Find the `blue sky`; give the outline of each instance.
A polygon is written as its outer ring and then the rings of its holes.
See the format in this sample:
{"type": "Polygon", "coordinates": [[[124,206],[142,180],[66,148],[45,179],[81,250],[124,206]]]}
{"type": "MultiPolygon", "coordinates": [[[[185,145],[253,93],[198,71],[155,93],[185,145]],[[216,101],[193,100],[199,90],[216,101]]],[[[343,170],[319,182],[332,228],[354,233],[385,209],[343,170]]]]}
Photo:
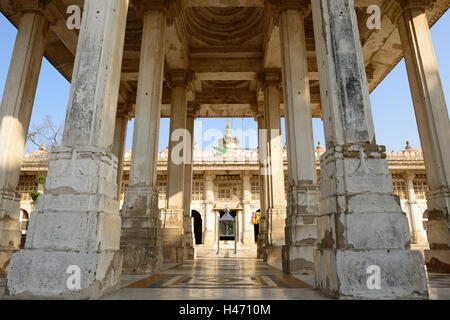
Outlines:
{"type": "MultiPolygon", "coordinates": [[[[377,88],[371,95],[372,106],[377,142],[386,146],[388,150],[403,150],[406,140],[409,140],[414,147],[420,148],[420,144],[404,61],[402,60],[377,88]]],[[[40,124],[44,116],[49,115],[55,123],[62,123],[65,117],[70,87],[68,83],[45,58],[42,65],[30,127],[40,124]]],[[[447,12],[436,24],[431,31],[432,37],[447,103],[450,97],[450,43],[449,39],[450,21],[450,12],[447,12]]],[[[242,130],[256,130],[257,126],[253,119],[198,119],[195,126],[195,141],[205,150],[220,137],[212,135],[209,141],[201,141],[202,134],[209,129],[220,130],[222,136],[228,120],[231,122],[232,128],[239,130],[233,134],[242,140],[242,130]]],[[[0,14],[0,37],[2,41],[2,48],[0,52],[0,95],[2,95],[6,79],[17,30],[4,16],[0,14]]],[[[168,144],[169,128],[169,119],[161,119],[159,150],[163,150],[168,144]]],[[[313,120],[315,142],[320,141],[324,144],[323,127],[320,119],[313,120]]],[[[127,141],[127,149],[131,149],[132,143],[133,120],[129,126],[127,141]]],[[[256,148],[256,141],[250,141],[246,139],[245,148],[256,148]]],[[[27,144],[26,152],[36,149],[33,145],[27,144]]],[[[284,121],[282,121],[283,137],[284,141],[284,121]]]]}

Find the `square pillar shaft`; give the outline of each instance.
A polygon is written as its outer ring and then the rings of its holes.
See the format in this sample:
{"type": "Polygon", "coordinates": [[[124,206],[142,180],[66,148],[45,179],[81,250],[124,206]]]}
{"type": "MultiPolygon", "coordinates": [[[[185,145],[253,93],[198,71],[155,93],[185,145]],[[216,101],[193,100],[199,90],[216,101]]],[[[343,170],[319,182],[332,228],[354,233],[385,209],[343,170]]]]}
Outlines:
{"type": "Polygon", "coordinates": [[[286,233],[286,245],[283,249],[283,271],[294,273],[312,273],[314,264],[313,252],[316,247],[317,234],[316,217],[318,213],[318,201],[320,196],[317,186],[316,164],[313,138],[312,117],[309,84],[307,56],[304,23],[304,11],[291,9],[280,11],[280,34],[282,54],[286,131],[288,146],[288,157],[289,191],[285,235],[286,233]]]}
{"type": "Polygon", "coordinates": [[[265,121],[264,116],[257,116],[258,128],[258,148],[259,156],[260,178],[260,206],[261,218],[259,224],[259,232],[257,244],[257,254],[258,258],[265,260],[267,259],[267,251],[266,253],[268,235],[267,237],[267,221],[268,197],[269,199],[268,190],[268,141],[266,125],[265,121]]]}
{"type": "Polygon", "coordinates": [[[129,185],[126,189],[122,212],[123,220],[121,246],[124,256],[123,268],[125,273],[145,274],[159,272],[163,262],[162,249],[162,226],[158,206],[158,193],[156,187],[159,135],[160,120],[164,70],[165,42],[167,24],[165,11],[155,10],[145,10],[144,15],[143,35],[141,46],[141,56],[135,115],[135,119],[129,185]]]}
{"type": "Polygon", "coordinates": [[[189,136],[188,139],[191,147],[190,158],[185,164],[184,173],[184,184],[183,203],[184,217],[183,221],[185,252],[185,259],[193,259],[195,256],[194,247],[195,241],[195,237],[193,227],[193,219],[191,215],[192,190],[193,176],[193,156],[194,130],[194,126],[195,118],[191,111],[187,116],[186,125],[186,132],[189,136]]]}
{"type": "Polygon", "coordinates": [[[11,60],[0,109],[0,140],[2,144],[2,151],[0,155],[0,273],[6,273],[12,252],[19,249],[21,238],[19,217],[21,195],[15,192],[19,181],[21,167],[32,110],[45,47],[46,36],[49,28],[49,23],[40,11],[27,11],[22,15],[11,60]]]}
{"type": "Polygon", "coordinates": [[[175,70],[170,72],[168,77],[171,88],[171,112],[168,165],[167,170],[168,174],[167,181],[167,206],[164,214],[163,229],[163,247],[164,263],[172,263],[184,261],[184,241],[183,228],[184,212],[183,208],[184,192],[184,176],[185,163],[190,162],[191,152],[191,137],[186,136],[187,106],[187,95],[188,73],[184,70],[175,70]]]}
{"type": "Polygon", "coordinates": [[[121,194],[121,187],[122,183],[123,169],[125,149],[126,139],[128,126],[128,122],[130,118],[122,112],[116,114],[116,119],[114,135],[114,142],[112,152],[117,158],[118,160],[117,186],[117,198],[120,202],[121,194]]]}
{"type": "Polygon", "coordinates": [[[243,244],[249,245],[255,243],[254,238],[254,231],[251,222],[251,214],[252,216],[251,207],[252,194],[251,189],[251,182],[249,173],[244,172],[242,187],[243,187],[243,192],[242,196],[243,202],[243,217],[241,225],[242,235],[242,240],[243,244]]]}
{"type": "Polygon", "coordinates": [[[450,140],[450,125],[446,103],[435,55],[431,38],[427,16],[425,12],[426,7],[432,5],[436,1],[415,1],[405,0],[394,3],[391,16],[397,23],[403,48],[407,70],[423,153],[430,193],[427,203],[428,208],[424,215],[428,218],[427,229],[430,250],[425,250],[425,262],[429,271],[450,273],[450,171],[450,150],[447,145],[450,140]]]}
{"type": "Polygon", "coordinates": [[[341,298],[425,298],[428,294],[422,256],[419,251],[411,251],[407,219],[393,193],[393,185],[386,158],[385,148],[376,144],[374,133],[367,82],[354,4],[353,0],[312,0],[312,9],[320,82],[327,152],[321,156],[320,213],[318,220],[318,249],[314,253],[316,286],[328,295],[341,298]]]}
{"type": "Polygon", "coordinates": [[[39,197],[36,209],[30,221],[25,249],[13,254],[8,275],[7,293],[12,296],[95,298],[119,287],[122,268],[122,255],[119,248],[121,220],[117,195],[117,159],[112,153],[113,140],[128,4],[128,0],[86,0],[72,79],[71,90],[62,146],[54,149],[51,156],[44,194],[39,197]],[[67,284],[74,270],[80,277],[80,286],[75,288],[67,284]]]}
{"type": "Polygon", "coordinates": [[[269,184],[269,201],[267,211],[267,232],[268,238],[266,242],[269,244],[267,248],[267,262],[274,264],[281,264],[282,251],[282,247],[285,243],[285,230],[286,206],[283,159],[282,155],[283,151],[281,132],[281,122],[280,109],[281,99],[280,95],[281,73],[277,70],[272,70],[265,73],[262,80],[264,91],[265,117],[268,139],[268,173],[267,177],[269,184]]]}
{"type": "Polygon", "coordinates": [[[213,202],[214,202],[214,183],[213,176],[205,172],[204,190],[205,206],[205,213],[204,230],[205,228],[203,244],[206,245],[213,245],[215,241],[216,233],[215,229],[216,221],[213,202]]]}

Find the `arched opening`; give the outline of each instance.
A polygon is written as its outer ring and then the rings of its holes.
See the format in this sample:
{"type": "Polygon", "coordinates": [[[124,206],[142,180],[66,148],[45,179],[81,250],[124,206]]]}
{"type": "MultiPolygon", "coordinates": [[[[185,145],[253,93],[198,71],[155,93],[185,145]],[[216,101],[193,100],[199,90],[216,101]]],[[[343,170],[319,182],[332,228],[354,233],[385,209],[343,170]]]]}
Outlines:
{"type": "MultiPolygon", "coordinates": [[[[259,219],[257,219],[256,223],[252,224],[254,225],[254,235],[255,243],[257,243],[259,235],[259,219]]],[[[261,210],[260,209],[256,211],[256,215],[257,217],[259,216],[260,218],[260,214],[261,210]]]]}
{"type": "Polygon", "coordinates": [[[199,212],[193,209],[191,215],[194,221],[194,230],[195,240],[195,244],[202,244],[202,220],[201,216],[199,212]]]}
{"type": "Polygon", "coordinates": [[[21,239],[20,248],[23,249],[25,245],[26,235],[28,227],[29,217],[29,213],[25,210],[21,209],[20,212],[20,218],[19,216],[21,235],[21,239]]]}

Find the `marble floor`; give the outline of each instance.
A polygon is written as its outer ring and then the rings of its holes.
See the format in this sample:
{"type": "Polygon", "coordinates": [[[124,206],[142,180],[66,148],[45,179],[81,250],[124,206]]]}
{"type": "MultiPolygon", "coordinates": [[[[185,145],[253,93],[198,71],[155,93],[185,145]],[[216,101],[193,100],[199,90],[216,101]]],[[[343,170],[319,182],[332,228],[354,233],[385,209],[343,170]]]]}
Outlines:
{"type": "Polygon", "coordinates": [[[192,300],[212,299],[223,300],[257,300],[268,299],[272,300],[299,299],[325,299],[327,298],[312,288],[312,282],[310,277],[295,277],[285,274],[280,270],[265,263],[255,258],[255,252],[239,250],[235,255],[232,250],[222,250],[218,256],[215,250],[199,249],[196,255],[196,259],[179,265],[166,266],[159,274],[148,276],[123,276],[122,290],[105,297],[103,299],[150,299],[173,300],[181,299],[192,300]]]}
{"type": "MultiPolygon", "coordinates": [[[[269,265],[255,258],[255,252],[239,250],[236,255],[230,250],[223,250],[218,256],[215,250],[199,248],[196,254],[196,259],[177,265],[166,265],[159,274],[148,276],[137,276],[123,275],[122,289],[115,293],[104,297],[105,300],[113,299],[138,300],[207,300],[211,299],[218,300],[292,300],[329,299],[313,288],[314,282],[313,276],[301,275],[292,276],[285,274],[279,269],[269,265]]],[[[428,280],[430,299],[450,299],[450,274],[429,273],[428,280]]]]}
{"type": "MultiPolygon", "coordinates": [[[[308,300],[329,299],[313,288],[314,282],[313,276],[303,275],[286,275],[278,268],[269,265],[255,258],[256,252],[249,250],[240,250],[235,254],[230,250],[222,250],[218,256],[215,250],[199,248],[196,254],[196,259],[182,264],[164,265],[163,269],[159,274],[151,275],[123,275],[120,290],[102,298],[105,300],[308,300]]],[[[428,273],[428,284],[430,300],[450,300],[450,274],[428,273]]],[[[6,284],[6,279],[0,277],[0,301],[6,284]]]]}

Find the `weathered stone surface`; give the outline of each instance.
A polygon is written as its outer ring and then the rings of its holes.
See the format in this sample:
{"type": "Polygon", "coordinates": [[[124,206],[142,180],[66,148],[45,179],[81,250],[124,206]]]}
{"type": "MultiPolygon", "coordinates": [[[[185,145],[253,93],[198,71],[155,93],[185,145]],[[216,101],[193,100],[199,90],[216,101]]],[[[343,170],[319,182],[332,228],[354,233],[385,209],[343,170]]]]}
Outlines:
{"type": "Polygon", "coordinates": [[[338,297],[369,298],[404,298],[427,297],[426,282],[421,253],[410,251],[410,241],[408,225],[397,198],[393,194],[393,185],[385,154],[385,148],[376,144],[367,82],[360,41],[358,24],[352,3],[344,0],[318,0],[312,2],[312,8],[324,117],[324,122],[327,150],[321,157],[321,200],[319,204],[320,213],[318,219],[318,247],[314,255],[316,282],[317,287],[328,294],[338,297]],[[370,289],[366,282],[367,277],[362,275],[373,265],[381,271],[381,289],[375,291],[370,289]]]}
{"type": "Polygon", "coordinates": [[[19,248],[20,244],[19,204],[20,198],[15,192],[19,181],[20,172],[33,105],[49,26],[47,19],[40,12],[31,10],[20,15],[21,21],[19,26],[13,53],[0,107],[0,139],[3,148],[0,154],[0,273],[6,273],[11,253],[19,248]]]}
{"type": "Polygon", "coordinates": [[[111,291],[119,288],[122,269],[122,254],[119,250],[97,252],[93,251],[51,251],[40,249],[34,249],[32,250],[23,250],[14,254],[11,259],[10,270],[8,274],[8,282],[7,293],[9,296],[26,298],[41,297],[48,297],[70,299],[85,299],[83,298],[95,299],[111,291]],[[80,283],[80,289],[70,290],[68,287],[69,278],[72,274],[67,272],[71,266],[77,266],[81,272],[80,283]]]}
{"type": "Polygon", "coordinates": [[[162,260],[161,221],[159,217],[158,202],[158,197],[157,193],[153,188],[145,187],[134,187],[128,186],[125,191],[125,198],[122,210],[123,223],[121,233],[122,233],[120,246],[123,252],[124,258],[124,262],[123,269],[125,273],[135,273],[140,274],[157,273],[160,269],[162,265],[162,260]]]}
{"type": "Polygon", "coordinates": [[[428,294],[425,273],[423,267],[423,259],[421,253],[416,251],[396,250],[372,250],[368,251],[330,250],[325,250],[321,251],[317,250],[314,255],[316,272],[316,285],[328,294],[332,296],[343,298],[396,299],[414,298],[421,299],[426,298],[428,294]],[[367,283],[372,281],[368,278],[374,273],[370,270],[369,266],[376,266],[380,268],[380,289],[374,289],[367,283]]]}

